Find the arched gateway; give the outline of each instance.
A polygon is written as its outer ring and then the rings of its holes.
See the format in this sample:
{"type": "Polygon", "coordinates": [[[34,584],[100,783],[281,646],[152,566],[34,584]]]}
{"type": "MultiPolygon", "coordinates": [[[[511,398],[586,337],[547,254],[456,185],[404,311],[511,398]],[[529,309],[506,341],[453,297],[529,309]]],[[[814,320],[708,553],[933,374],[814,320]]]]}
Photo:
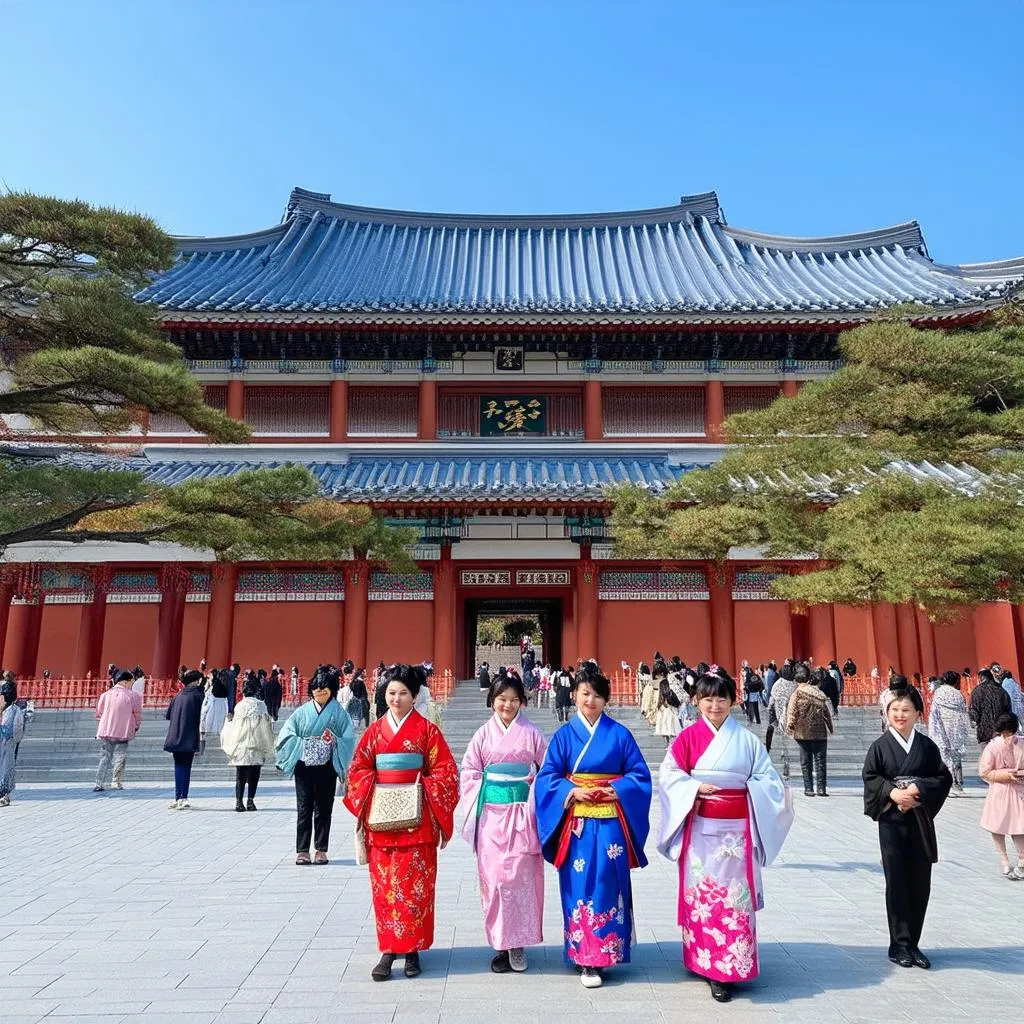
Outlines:
{"type": "Polygon", "coordinates": [[[180,662],[310,665],[319,660],[428,659],[463,676],[470,672],[473,621],[496,602],[542,615],[548,656],[565,663],[594,655],[611,668],[662,651],[729,665],[797,653],[926,671],[993,658],[1020,668],[1022,651],[1019,609],[988,605],[956,625],[934,629],[911,608],[816,608],[801,616],[768,595],[769,568],[737,552],[724,573],[700,564],[615,561],[605,529],[608,484],[631,480],[658,491],[686,472],[720,457],[720,423],[733,411],[760,407],[837,367],[837,335],[888,305],[916,299],[940,308],[944,323],[978,317],[1024,277],[1024,261],[952,267],[931,262],[917,223],[841,237],[796,240],[728,227],[715,193],[683,198],[677,206],[627,213],[527,217],[417,214],[340,205],[326,195],[295,189],[280,225],[250,235],[179,239],[179,261],[138,297],[159,306],[168,336],[182,346],[211,403],[252,425],[254,442],[242,451],[206,446],[171,417],[149,417],[141,459],[152,478],[170,482],[288,460],[310,464],[328,495],[369,505],[420,529],[419,572],[403,577],[367,564],[212,566],[185,549],[88,547],[58,554],[40,548],[7,555],[36,564],[31,587],[0,589],[4,665],[26,674],[83,675],[113,660],[169,676],[180,662]]]}

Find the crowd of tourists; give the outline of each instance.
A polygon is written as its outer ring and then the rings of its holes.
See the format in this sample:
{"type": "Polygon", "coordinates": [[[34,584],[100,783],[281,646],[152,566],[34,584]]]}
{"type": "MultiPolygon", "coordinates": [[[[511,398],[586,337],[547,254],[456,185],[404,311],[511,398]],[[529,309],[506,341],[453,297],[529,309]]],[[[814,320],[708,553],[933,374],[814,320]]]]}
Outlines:
{"type": "MultiPolygon", "coordinates": [[[[174,758],[174,810],[187,809],[191,764],[206,735],[217,729],[224,754],[236,770],[236,811],[253,811],[262,768],[270,763],[295,782],[297,866],[328,864],[335,795],[355,818],[356,861],[368,868],[380,959],[370,973],[375,982],[389,979],[399,956],[407,978],[422,973],[420,957],[433,943],[438,855],[457,833],[475,852],[492,972],[522,972],[528,968],[527,949],[543,942],[544,862],[554,865],[558,878],[564,960],[590,989],[602,986],[605,971],[630,961],[634,930],[631,871],[644,868],[654,782],[630,729],[604,713],[612,685],[594,661],[548,674],[569,693],[551,741],[522,713],[530,695],[520,665],[480,673],[492,717],[474,734],[459,768],[437,723],[429,717],[429,665],[377,666],[371,688],[353,664],[317,666],[305,689],[307,697],[275,732],[281,673],[245,672],[236,703],[237,667],[208,672],[205,665],[181,672],[181,688],[168,705],[165,748],[174,758]]],[[[743,668],[739,685],[722,667],[657,657],[637,672],[638,703],[668,746],[657,775],[661,814],[654,847],[679,870],[678,914],[685,967],[706,980],[715,1001],[730,1001],[735,986],[760,974],[755,912],[763,907],[762,872],[779,854],[794,819],[785,747],[779,774],[768,749],[775,735],[798,744],[806,796],[827,796],[825,747],[842,695],[844,670],[797,661],[743,668]],[[739,704],[753,725],[752,702],[768,709],[766,743],[732,711],[739,704]]],[[[1019,687],[996,665],[981,671],[968,703],[956,671],[935,678],[926,735],[922,689],[893,671],[878,698],[883,730],[867,752],[863,772],[865,813],[876,821],[885,876],[890,960],[903,967],[930,967],[920,945],[937,845],[934,821],[949,793],[963,786],[962,759],[971,726],[981,746],[980,773],[988,785],[981,825],[994,836],[1007,878],[1024,880],[1024,737],[1019,736],[1019,687]],[[1016,844],[1017,864],[1008,863],[1005,836],[1016,844]]],[[[101,757],[96,789],[123,787],[127,747],[142,721],[137,674],[116,669],[96,709],[101,757]]],[[[24,725],[13,679],[0,684],[0,788],[2,798],[13,788],[13,760],[24,725]]]]}

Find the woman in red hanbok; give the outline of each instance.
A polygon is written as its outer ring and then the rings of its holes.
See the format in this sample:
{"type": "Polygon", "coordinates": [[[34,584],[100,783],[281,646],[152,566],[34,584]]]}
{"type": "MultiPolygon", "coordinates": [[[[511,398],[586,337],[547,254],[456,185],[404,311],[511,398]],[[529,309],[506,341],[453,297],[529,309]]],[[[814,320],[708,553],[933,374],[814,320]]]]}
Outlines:
{"type": "Polygon", "coordinates": [[[364,836],[381,959],[370,974],[376,982],[389,979],[396,954],[405,956],[404,975],[415,978],[421,971],[419,952],[430,948],[433,941],[437,848],[446,846],[454,831],[454,813],[459,797],[458,769],[440,729],[414,710],[415,697],[427,680],[422,666],[395,665],[386,687],[387,712],[366,729],[357,746],[349,771],[345,805],[353,813],[364,836]],[[421,813],[419,825],[400,831],[378,831],[366,825],[377,783],[414,783],[418,776],[421,787],[421,813]]]}

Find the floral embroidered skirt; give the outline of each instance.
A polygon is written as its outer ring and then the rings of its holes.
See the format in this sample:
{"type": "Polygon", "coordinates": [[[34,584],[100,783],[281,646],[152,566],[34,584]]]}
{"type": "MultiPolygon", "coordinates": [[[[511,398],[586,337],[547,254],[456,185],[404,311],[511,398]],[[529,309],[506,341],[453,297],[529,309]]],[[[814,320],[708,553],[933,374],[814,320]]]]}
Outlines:
{"type": "Polygon", "coordinates": [[[633,912],[630,873],[623,829],[618,819],[576,819],[582,826],[580,833],[570,839],[568,856],[558,872],[564,925],[565,960],[569,964],[594,967],[607,967],[630,962],[630,948],[633,929],[633,912]]]}
{"type": "Polygon", "coordinates": [[[692,815],[687,841],[680,859],[680,893],[679,916],[683,939],[683,963],[690,970],[706,978],[722,982],[749,980],[758,977],[758,967],[753,866],[749,819],[715,819],[692,815]]]}
{"type": "Polygon", "coordinates": [[[437,848],[431,844],[392,848],[383,848],[370,845],[367,851],[373,904],[379,948],[382,953],[404,954],[429,949],[433,943],[437,865],[437,848]]]}

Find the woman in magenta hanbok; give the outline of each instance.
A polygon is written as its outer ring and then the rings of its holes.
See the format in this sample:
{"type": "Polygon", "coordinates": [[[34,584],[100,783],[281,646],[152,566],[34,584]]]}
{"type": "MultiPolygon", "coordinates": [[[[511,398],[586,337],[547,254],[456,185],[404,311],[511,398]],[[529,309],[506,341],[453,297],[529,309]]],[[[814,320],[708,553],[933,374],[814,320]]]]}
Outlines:
{"type": "Polygon", "coordinates": [[[543,901],[544,891],[543,862],[531,784],[544,758],[547,743],[541,731],[520,712],[527,700],[522,682],[506,676],[496,682],[490,697],[495,714],[473,737],[464,756],[460,778],[460,803],[455,815],[463,836],[476,852],[487,939],[496,952],[490,967],[496,973],[527,970],[525,947],[542,943],[543,901]]]}
{"type": "Polygon", "coordinates": [[[793,820],[791,798],[760,740],[730,715],[736,700],[735,683],[725,675],[705,674],[697,681],[695,698],[701,717],[676,737],[661,766],[659,778],[662,815],[657,847],[660,853],[679,864],[680,883],[678,917],[683,933],[683,965],[708,980],[714,1000],[724,1003],[731,998],[733,982],[755,979],[759,974],[755,911],[763,907],[761,868],[773,862],[787,835],[793,820]]]}

